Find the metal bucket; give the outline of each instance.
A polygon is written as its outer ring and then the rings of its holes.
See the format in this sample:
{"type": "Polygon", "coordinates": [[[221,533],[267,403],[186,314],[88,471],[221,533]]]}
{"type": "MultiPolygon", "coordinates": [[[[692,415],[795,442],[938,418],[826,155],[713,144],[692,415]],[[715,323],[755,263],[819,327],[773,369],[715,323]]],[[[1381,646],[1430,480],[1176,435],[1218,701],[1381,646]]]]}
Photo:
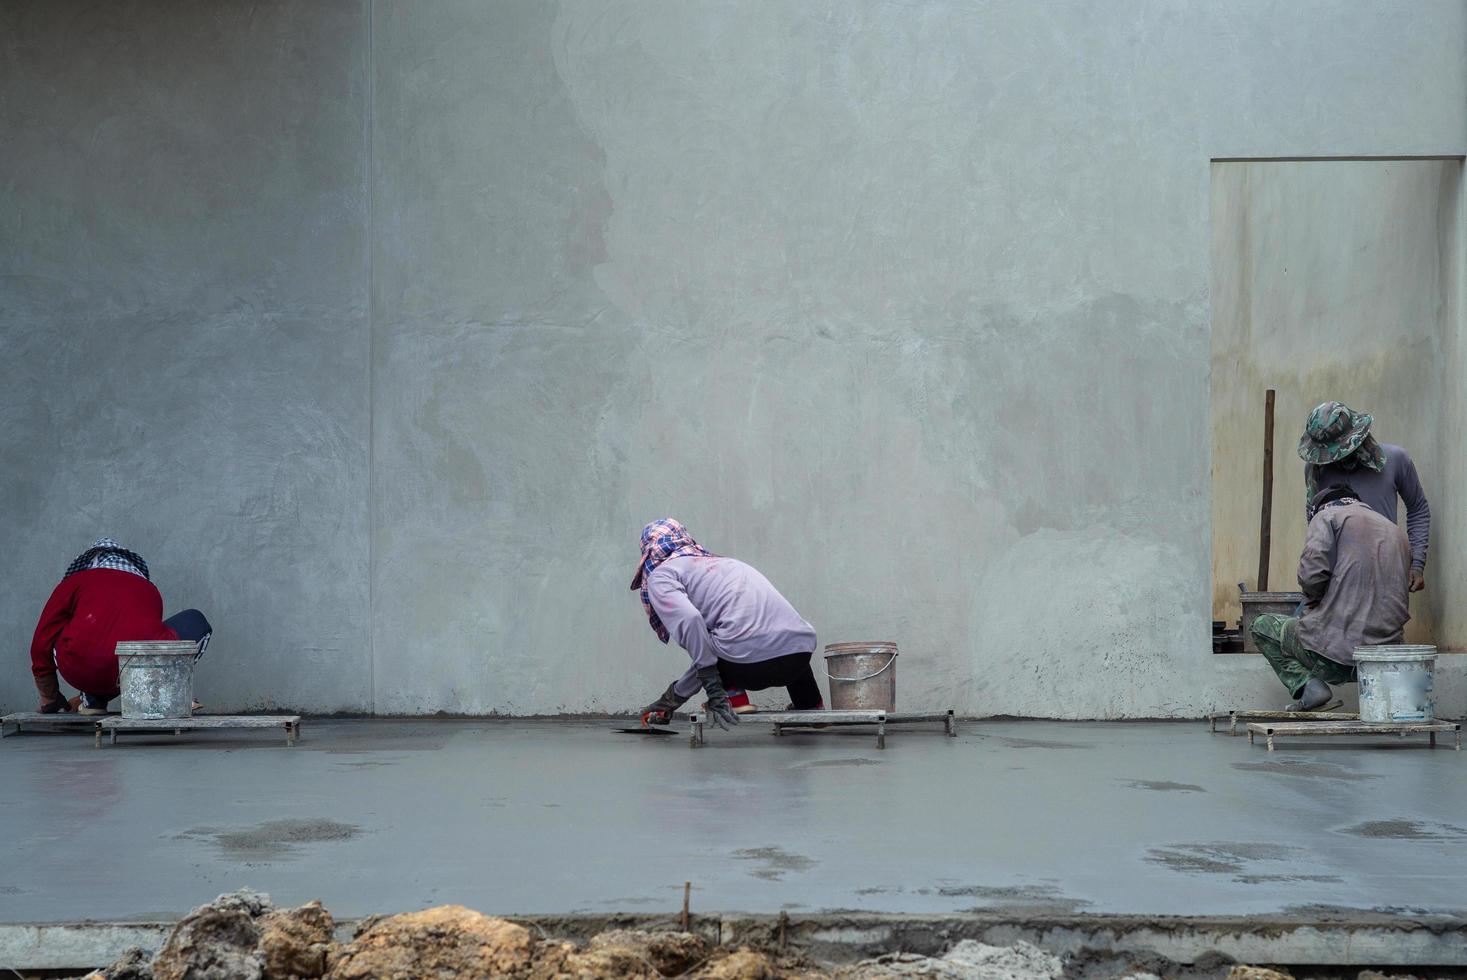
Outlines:
{"type": "Polygon", "coordinates": [[[1244,652],[1251,653],[1259,652],[1250,630],[1254,621],[1258,616],[1266,614],[1276,614],[1293,616],[1298,605],[1305,600],[1302,592],[1252,592],[1240,594],[1241,609],[1240,628],[1244,652]]]}
{"type": "Polygon", "coordinates": [[[127,641],[117,643],[115,652],[118,659],[122,717],[129,719],[154,719],[187,718],[192,715],[193,691],[193,673],[198,647],[195,641],[127,641]]]}
{"type": "Polygon", "coordinates": [[[1370,723],[1388,723],[1434,721],[1434,667],[1436,659],[1436,647],[1428,645],[1384,645],[1357,648],[1354,652],[1358,683],[1360,721],[1370,723]]]}
{"type": "Polygon", "coordinates": [[[825,647],[826,671],[829,683],[832,710],[876,710],[895,711],[897,645],[893,642],[832,643],[825,647]]]}

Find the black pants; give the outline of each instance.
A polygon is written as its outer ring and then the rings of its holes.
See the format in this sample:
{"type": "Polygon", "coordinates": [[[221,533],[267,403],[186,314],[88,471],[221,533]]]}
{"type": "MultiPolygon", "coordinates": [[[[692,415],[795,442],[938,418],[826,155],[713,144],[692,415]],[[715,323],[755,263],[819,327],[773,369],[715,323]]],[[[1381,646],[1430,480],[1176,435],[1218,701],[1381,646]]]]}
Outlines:
{"type": "Polygon", "coordinates": [[[212,627],[204,615],[197,609],[187,609],[164,620],[164,624],[174,631],[181,640],[192,640],[198,643],[197,659],[202,656],[212,635],[212,627]]]}
{"type": "Polygon", "coordinates": [[[720,659],[718,665],[720,677],[725,687],[756,691],[781,686],[787,688],[794,710],[813,710],[823,706],[823,698],[810,665],[812,654],[808,652],[786,655],[755,663],[733,662],[720,659]]]}

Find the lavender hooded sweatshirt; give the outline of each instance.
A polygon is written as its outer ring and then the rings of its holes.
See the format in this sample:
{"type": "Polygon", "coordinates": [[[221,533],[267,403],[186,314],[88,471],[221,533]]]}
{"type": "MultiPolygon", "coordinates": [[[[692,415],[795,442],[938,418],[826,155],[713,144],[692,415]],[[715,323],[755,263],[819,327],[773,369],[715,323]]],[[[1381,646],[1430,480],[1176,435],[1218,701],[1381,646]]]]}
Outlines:
{"type": "Polygon", "coordinates": [[[715,665],[719,659],[752,664],[794,653],[814,652],[818,640],[813,628],[759,571],[744,563],[728,557],[680,556],[664,560],[648,578],[648,595],[654,609],[674,640],[686,649],[693,663],[674,684],[674,692],[681,697],[690,697],[701,688],[696,671],[715,665]]]}

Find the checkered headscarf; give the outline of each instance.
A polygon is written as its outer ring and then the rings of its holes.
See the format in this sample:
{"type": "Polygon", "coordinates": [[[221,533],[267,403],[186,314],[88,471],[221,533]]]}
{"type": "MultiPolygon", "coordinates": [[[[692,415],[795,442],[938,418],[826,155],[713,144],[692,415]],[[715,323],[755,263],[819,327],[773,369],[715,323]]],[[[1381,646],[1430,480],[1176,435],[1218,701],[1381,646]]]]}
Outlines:
{"type": "Polygon", "coordinates": [[[691,555],[714,557],[711,553],[697,544],[677,519],[665,518],[648,523],[641,532],[641,560],[630,588],[640,591],[640,597],[652,629],[663,643],[669,642],[669,633],[652,607],[647,587],[647,581],[657,566],[670,558],[691,555]]]}
{"type": "Polygon", "coordinates": [[[112,538],[103,538],[97,540],[68,566],[63,578],[87,569],[103,568],[127,571],[150,580],[147,564],[139,555],[122,547],[112,538]]]}

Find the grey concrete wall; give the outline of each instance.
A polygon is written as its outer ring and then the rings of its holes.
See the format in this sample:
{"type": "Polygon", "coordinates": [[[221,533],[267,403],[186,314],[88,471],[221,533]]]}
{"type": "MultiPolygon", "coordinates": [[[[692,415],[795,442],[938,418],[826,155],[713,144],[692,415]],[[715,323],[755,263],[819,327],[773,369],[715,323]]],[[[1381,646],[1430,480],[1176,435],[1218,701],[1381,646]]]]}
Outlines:
{"type": "MultiPolygon", "coordinates": [[[[1240,614],[1236,582],[1257,586],[1265,391],[1276,388],[1274,513],[1269,584],[1272,589],[1297,589],[1297,564],[1304,537],[1304,471],[1296,449],[1309,410],[1332,398],[1374,415],[1377,437],[1410,451],[1444,528],[1449,526],[1458,504],[1443,496],[1443,468],[1455,454],[1440,445],[1442,427],[1458,428],[1443,402],[1444,385],[1458,377],[1443,354],[1446,332],[1457,327],[1450,301],[1456,245],[1442,230],[1455,226],[1461,160],[1214,163],[1212,186],[1212,421],[1213,617],[1235,622],[1240,614]]],[[[1442,612],[1460,603],[1460,583],[1449,575],[1413,597],[1409,641],[1463,649],[1467,636],[1440,631],[1442,612]]],[[[1454,531],[1430,557],[1429,580],[1436,580],[1437,557],[1453,554],[1454,531]]]]}
{"type": "MultiPolygon", "coordinates": [[[[341,183],[330,201],[308,195],[259,225],[298,251],[301,288],[321,290],[320,365],[263,384],[260,353],[179,319],[179,337],[214,336],[243,401],[275,408],[287,393],[340,423],[344,463],[297,500],[305,518],[275,540],[296,552],[285,587],[170,534],[177,574],[234,583],[238,614],[308,637],[303,612],[324,618],[343,651],[318,651],[322,672],[302,691],[296,651],[240,640],[219,700],[274,699],[316,709],[366,703],[381,711],[535,712],[625,710],[649,700],[683,664],[681,653],[655,644],[628,586],[640,524],[663,513],[681,517],[709,547],[762,567],[830,641],[877,637],[900,641],[902,703],[939,702],[970,712],[1072,717],[1175,714],[1276,695],[1260,664],[1209,655],[1209,158],[1220,156],[1459,153],[1467,148],[1467,6],[1462,3],[1092,3],[756,4],[373,2],[366,6],[267,6],[265,16],[327,22],[296,71],[347,74],[343,133],[254,125],[235,187],[288,189],[294,169],[324,154],[341,183]]],[[[64,538],[91,534],[71,487],[55,502],[27,483],[32,516],[6,515],[0,534],[24,550],[29,579],[2,612],[17,634],[26,631],[64,538]]],[[[259,521],[218,501],[226,492],[270,496],[277,483],[238,463],[201,493],[154,493],[154,510],[197,514],[197,531],[255,542],[259,521]]],[[[5,243],[7,268],[49,243],[48,276],[69,278],[79,233],[47,212],[5,243]]],[[[28,454],[62,430],[7,388],[0,398],[28,454]]],[[[6,332],[43,349],[69,333],[44,296],[6,332]]],[[[295,446],[290,430],[243,416],[235,439],[264,439],[269,466],[295,446]]],[[[113,33],[144,38],[175,10],[135,7],[113,33]]],[[[64,145],[65,124],[40,123],[24,168],[64,145]]],[[[38,73],[6,31],[4,77],[38,73]]],[[[235,256],[255,256],[253,225],[221,234],[235,256]]],[[[214,119],[207,85],[173,96],[214,119]]],[[[175,251],[166,278],[195,276],[194,257],[175,251]]],[[[180,398],[159,421],[191,420],[198,399],[180,398]]],[[[238,59],[282,51],[236,35],[238,59]]],[[[13,7],[58,32],[50,5],[13,7]]],[[[25,174],[65,190],[92,177],[25,174]]],[[[226,278],[201,290],[213,303],[237,291],[226,278]]],[[[86,87],[40,100],[60,114],[86,87]]],[[[0,701],[29,695],[7,679],[0,701]]]]}
{"type": "Polygon", "coordinates": [[[1439,598],[1435,608],[1438,632],[1454,650],[1467,648],[1467,605],[1460,600],[1467,592],[1467,550],[1456,543],[1467,540],[1467,453],[1463,452],[1463,420],[1467,418],[1467,330],[1464,267],[1467,262],[1467,203],[1460,166],[1454,182],[1448,174],[1443,190],[1438,231],[1442,261],[1442,297],[1441,412],[1438,433],[1438,486],[1433,489],[1433,536],[1436,547],[1428,573],[1428,585],[1439,598]]]}
{"type": "Polygon", "coordinates": [[[218,633],[198,676],[197,693],[211,707],[307,705],[322,711],[371,707],[367,620],[368,405],[365,288],[365,39],[360,4],[0,3],[0,342],[0,548],[6,567],[0,602],[8,665],[0,674],[0,708],[29,710],[36,701],[25,658],[39,609],[70,559],[98,535],[112,535],[148,558],[169,610],[205,608],[218,633]]]}

